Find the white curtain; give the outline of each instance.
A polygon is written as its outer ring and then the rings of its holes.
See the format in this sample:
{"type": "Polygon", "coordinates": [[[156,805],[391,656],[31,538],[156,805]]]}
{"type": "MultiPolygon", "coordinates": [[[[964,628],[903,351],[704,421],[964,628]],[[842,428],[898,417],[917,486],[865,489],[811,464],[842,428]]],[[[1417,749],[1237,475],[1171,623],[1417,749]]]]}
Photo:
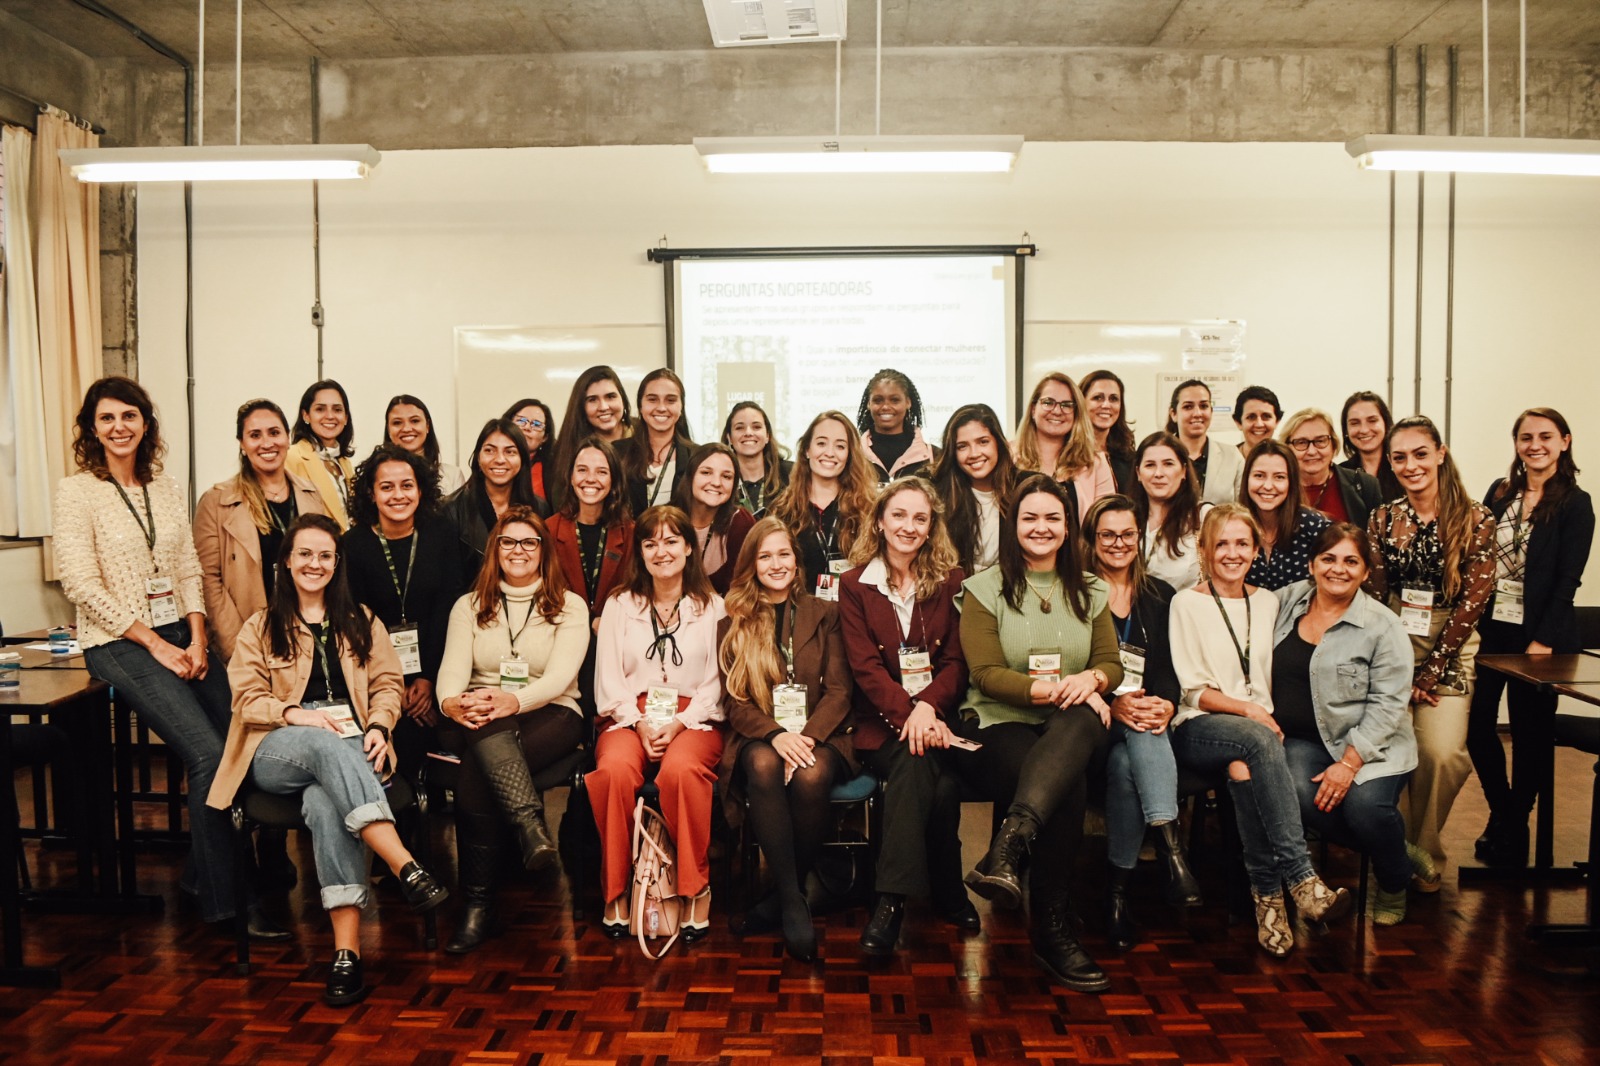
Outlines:
{"type": "Polygon", "coordinates": [[[47,536],[50,532],[50,498],[54,480],[48,457],[34,259],[33,135],[25,129],[5,125],[0,131],[0,155],[3,159],[4,238],[5,286],[0,337],[0,372],[7,387],[6,403],[0,405],[0,534],[27,537],[47,536]]]}

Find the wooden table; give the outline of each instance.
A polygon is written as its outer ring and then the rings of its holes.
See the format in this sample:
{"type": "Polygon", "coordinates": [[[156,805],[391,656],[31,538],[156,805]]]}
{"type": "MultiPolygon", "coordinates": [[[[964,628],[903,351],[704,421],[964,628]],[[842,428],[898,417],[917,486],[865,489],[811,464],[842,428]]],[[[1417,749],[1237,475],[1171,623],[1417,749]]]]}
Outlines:
{"type": "Polygon", "coordinates": [[[66,655],[62,655],[21,646],[14,646],[12,652],[21,656],[21,665],[24,670],[41,669],[70,669],[83,670],[87,668],[82,652],[66,655]]]}

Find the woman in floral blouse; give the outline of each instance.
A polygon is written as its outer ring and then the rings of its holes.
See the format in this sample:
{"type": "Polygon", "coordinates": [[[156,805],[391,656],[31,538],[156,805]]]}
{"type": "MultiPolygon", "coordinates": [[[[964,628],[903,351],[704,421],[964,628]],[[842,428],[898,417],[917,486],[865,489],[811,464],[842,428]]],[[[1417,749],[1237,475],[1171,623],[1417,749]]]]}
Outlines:
{"type": "Polygon", "coordinates": [[[1377,554],[1377,567],[1370,580],[1375,594],[1397,612],[1411,640],[1416,662],[1410,705],[1420,754],[1405,806],[1408,847],[1421,891],[1438,891],[1445,856],[1439,836],[1455,798],[1473,769],[1466,744],[1474,660],[1478,644],[1477,625],[1493,591],[1495,519],[1488,509],[1470,499],[1435,423],[1421,415],[1396,422],[1385,446],[1405,496],[1375,508],[1367,528],[1377,554]]]}

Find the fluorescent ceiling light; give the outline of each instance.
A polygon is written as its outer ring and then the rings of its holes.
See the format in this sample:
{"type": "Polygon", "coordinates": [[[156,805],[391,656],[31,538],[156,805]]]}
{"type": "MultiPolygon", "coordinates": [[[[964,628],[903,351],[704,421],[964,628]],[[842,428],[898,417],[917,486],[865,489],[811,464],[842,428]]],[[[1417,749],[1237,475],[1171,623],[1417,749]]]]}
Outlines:
{"type": "Polygon", "coordinates": [[[371,145],[269,145],[249,146],[126,148],[60,150],[60,157],[80,182],[129,182],[331,180],[364,178],[381,157],[371,145]]]}
{"type": "Polygon", "coordinates": [[[847,0],[703,0],[713,41],[717,48],[802,42],[845,40],[847,0]]]}
{"type": "Polygon", "coordinates": [[[1006,173],[1012,169],[1024,141],[1020,135],[971,136],[866,136],[731,138],[694,138],[694,145],[711,173],[750,174],[989,173],[1006,173]]]}
{"type": "Polygon", "coordinates": [[[1347,141],[1345,148],[1362,169],[1417,171],[1440,171],[1477,173],[1600,176],[1600,141],[1495,137],[1379,135],[1374,133],[1347,141]]]}

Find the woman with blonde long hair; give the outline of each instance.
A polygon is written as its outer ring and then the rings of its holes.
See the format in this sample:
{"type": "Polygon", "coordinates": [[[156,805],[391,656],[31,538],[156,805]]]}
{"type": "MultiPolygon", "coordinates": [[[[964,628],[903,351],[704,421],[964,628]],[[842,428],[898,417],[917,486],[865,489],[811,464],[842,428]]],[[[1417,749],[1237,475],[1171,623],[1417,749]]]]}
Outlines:
{"type": "Polygon", "coordinates": [[[1059,482],[1073,484],[1075,508],[1072,525],[1076,528],[1078,518],[1097,498],[1116,492],[1116,482],[1107,453],[1097,447],[1095,429],[1087,413],[1083,394],[1076,383],[1065,374],[1054,372],[1045,375],[1036,385],[1017,431],[1014,451],[1018,470],[1049,474],[1059,482]]]}
{"type": "Polygon", "coordinates": [[[734,567],[718,641],[730,729],[721,765],[725,811],[732,826],[744,820],[744,798],[748,796],[750,827],[765,854],[775,884],[771,894],[751,908],[735,931],[753,935],[780,923],[787,951],[800,961],[813,961],[817,939],[804,890],[832,814],[828,796],[836,785],[852,776],[855,770],[849,723],[852,685],[836,606],[804,591],[792,535],[776,518],[763,518],[749,531],[734,567]]]}
{"type": "Polygon", "coordinates": [[[771,515],[781,519],[795,536],[809,590],[825,600],[839,600],[838,584],[855,541],[872,510],[878,485],[852,422],[837,410],[818,413],[799,440],[797,459],[787,488],[771,506],[771,515]]]}

